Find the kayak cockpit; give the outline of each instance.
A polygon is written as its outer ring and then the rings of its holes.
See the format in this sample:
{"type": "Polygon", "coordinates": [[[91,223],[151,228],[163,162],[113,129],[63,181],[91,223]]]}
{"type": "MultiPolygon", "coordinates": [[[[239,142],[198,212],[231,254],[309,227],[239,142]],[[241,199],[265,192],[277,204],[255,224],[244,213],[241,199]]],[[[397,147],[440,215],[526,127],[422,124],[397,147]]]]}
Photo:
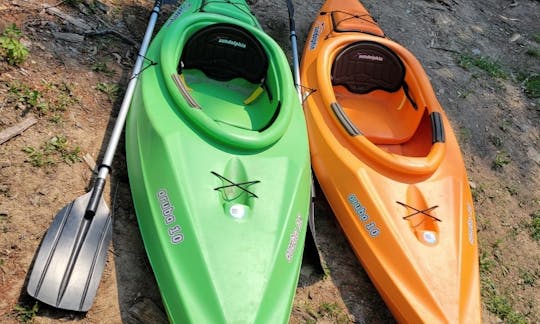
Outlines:
{"type": "Polygon", "coordinates": [[[221,22],[215,23],[216,16],[212,14],[201,13],[188,18],[175,21],[161,43],[161,73],[171,99],[171,106],[189,120],[192,125],[211,139],[227,145],[249,149],[259,149],[276,143],[286,131],[292,117],[293,103],[296,99],[287,60],[278,59],[278,46],[275,41],[256,27],[234,20],[234,24],[229,22],[232,18],[220,17],[221,22]]]}
{"type": "Polygon", "coordinates": [[[254,131],[261,131],[268,127],[279,108],[279,101],[273,99],[266,82],[269,63],[268,58],[262,45],[252,34],[239,26],[224,23],[211,25],[198,31],[190,37],[185,45],[177,70],[180,77],[177,81],[180,91],[195,108],[199,108],[213,120],[219,123],[254,131]]]}
{"type": "Polygon", "coordinates": [[[261,83],[252,83],[245,79],[241,78],[234,78],[230,80],[224,81],[217,80],[206,75],[202,70],[196,69],[184,69],[182,75],[189,94],[195,105],[216,122],[233,126],[248,130],[257,131],[263,130],[268,126],[277,110],[278,103],[272,102],[269,94],[261,83]]]}
{"type": "MultiPolygon", "coordinates": [[[[329,107],[341,129],[347,134],[347,138],[354,143],[355,147],[378,163],[395,171],[411,173],[424,173],[434,171],[442,159],[444,144],[444,130],[437,104],[428,101],[426,92],[433,90],[423,88],[414,70],[392,49],[384,44],[369,40],[362,40],[338,46],[332,51],[333,57],[331,68],[326,81],[332,91],[321,95],[325,98],[330,98],[329,107]]],[[[318,78],[326,78],[322,72],[318,78]]]]}
{"type": "MultiPolygon", "coordinates": [[[[423,105],[418,105],[412,95],[407,82],[412,80],[405,80],[405,66],[399,57],[384,45],[369,41],[361,41],[349,45],[338,54],[332,66],[332,84],[337,101],[342,107],[344,112],[370,141],[378,145],[390,145],[403,144],[409,141],[417,131],[425,109],[423,105]]],[[[428,142],[427,147],[423,147],[417,152],[411,152],[415,156],[426,156],[432,143],[428,142]]]]}

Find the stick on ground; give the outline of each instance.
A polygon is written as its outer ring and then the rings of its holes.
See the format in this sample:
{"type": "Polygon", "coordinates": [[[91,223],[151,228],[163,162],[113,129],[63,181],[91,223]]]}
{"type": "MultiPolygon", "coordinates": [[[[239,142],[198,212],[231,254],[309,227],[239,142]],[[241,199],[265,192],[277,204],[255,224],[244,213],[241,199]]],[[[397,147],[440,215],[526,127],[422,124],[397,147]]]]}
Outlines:
{"type": "Polygon", "coordinates": [[[37,123],[37,121],[35,117],[32,116],[25,119],[21,122],[13,126],[9,127],[5,129],[0,132],[0,144],[2,144],[12,138],[16,136],[21,134],[27,129],[37,123]]]}

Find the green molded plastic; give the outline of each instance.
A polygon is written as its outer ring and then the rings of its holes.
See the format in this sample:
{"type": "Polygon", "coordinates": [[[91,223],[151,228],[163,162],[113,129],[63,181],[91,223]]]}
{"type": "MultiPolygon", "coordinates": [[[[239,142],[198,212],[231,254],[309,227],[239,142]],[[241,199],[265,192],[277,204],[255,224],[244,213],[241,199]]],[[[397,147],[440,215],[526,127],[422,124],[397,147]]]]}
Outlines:
{"type": "Polygon", "coordinates": [[[301,265],[310,198],[310,168],[306,126],[287,60],[279,46],[263,32],[244,1],[204,3],[187,0],[166,22],[153,41],[146,57],[157,64],[149,66],[141,72],[126,125],[126,149],[130,184],[140,230],[170,321],[176,323],[284,323],[288,321],[301,265]],[[248,31],[261,43],[269,62],[262,93],[249,105],[243,102],[258,85],[240,78],[225,81],[211,79],[197,69],[183,69],[181,77],[189,94],[199,107],[193,107],[181,92],[175,79],[184,45],[196,31],[217,23],[232,24],[248,31]]]}

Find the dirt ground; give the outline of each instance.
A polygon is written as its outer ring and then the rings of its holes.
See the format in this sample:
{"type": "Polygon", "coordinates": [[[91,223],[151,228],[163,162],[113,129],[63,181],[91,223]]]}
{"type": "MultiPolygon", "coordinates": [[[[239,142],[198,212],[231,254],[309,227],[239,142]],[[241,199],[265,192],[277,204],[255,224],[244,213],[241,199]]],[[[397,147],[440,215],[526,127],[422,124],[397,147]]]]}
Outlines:
{"type": "MultiPolygon", "coordinates": [[[[0,132],[32,116],[38,122],[20,135],[0,145],[0,323],[32,322],[137,323],[137,306],[143,304],[156,308],[155,316],[160,315],[161,301],[140,237],[130,195],[122,141],[105,196],[114,213],[113,240],[102,280],[93,307],[84,314],[56,310],[43,304],[36,304],[25,292],[30,267],[41,240],[57,211],[87,190],[92,178],[91,166],[78,158],[88,156],[99,162],[113,125],[152,4],[144,0],[49,1],[53,7],[45,10],[42,1],[0,0],[0,32],[14,22],[22,32],[21,42],[30,50],[27,60],[18,67],[0,61],[0,132]]],[[[365,5],[388,35],[412,51],[423,64],[459,138],[474,197],[479,234],[484,323],[540,323],[540,112],[538,86],[540,70],[540,2],[531,0],[510,1],[420,0],[403,1],[383,0],[364,0],[365,5]]],[[[330,273],[322,278],[309,265],[303,268],[291,316],[290,323],[393,323],[392,317],[350,248],[320,190],[316,203],[316,225],[321,252],[330,273]]],[[[251,5],[265,30],[289,53],[287,9],[284,1],[259,0],[251,5]]],[[[295,0],[297,31],[301,50],[311,22],[323,1],[295,0]]],[[[170,13],[174,7],[165,7],[165,13],[170,13]]],[[[164,321],[159,316],[150,322],[164,321]]]]}

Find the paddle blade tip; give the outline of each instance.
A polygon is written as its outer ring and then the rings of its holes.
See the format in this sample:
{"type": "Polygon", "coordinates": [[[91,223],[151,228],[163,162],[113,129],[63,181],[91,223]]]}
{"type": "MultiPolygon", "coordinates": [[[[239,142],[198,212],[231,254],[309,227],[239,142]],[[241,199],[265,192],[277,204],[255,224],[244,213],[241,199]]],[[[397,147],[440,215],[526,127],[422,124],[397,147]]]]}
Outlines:
{"type": "Polygon", "coordinates": [[[55,217],[43,240],[36,256],[27,286],[27,291],[30,296],[44,303],[56,308],[81,312],[87,312],[92,305],[105,266],[108,252],[108,247],[112,237],[112,218],[104,200],[101,198],[96,214],[90,220],[84,217],[90,194],[87,193],[64,207],[55,217]]]}

